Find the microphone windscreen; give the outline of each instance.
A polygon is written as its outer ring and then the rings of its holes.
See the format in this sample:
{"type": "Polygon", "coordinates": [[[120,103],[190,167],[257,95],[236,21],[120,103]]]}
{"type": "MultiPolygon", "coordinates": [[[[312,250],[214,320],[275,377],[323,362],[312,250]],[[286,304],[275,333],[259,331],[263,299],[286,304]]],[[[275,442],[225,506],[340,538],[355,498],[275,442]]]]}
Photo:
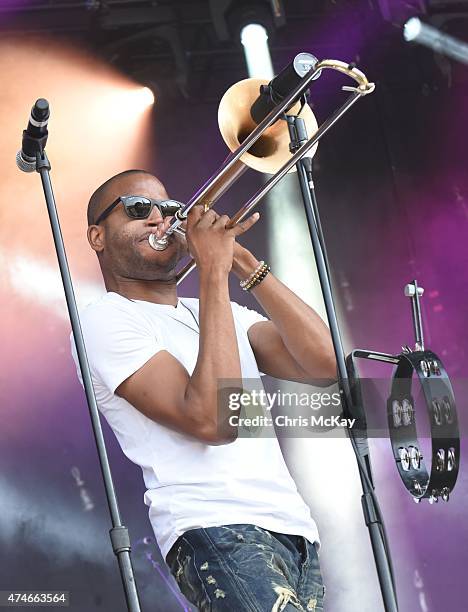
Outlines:
{"type": "Polygon", "coordinates": [[[16,155],[16,162],[17,166],[21,171],[26,172],[34,172],[36,169],[36,159],[33,160],[32,158],[25,159],[23,155],[21,149],[16,155]]]}

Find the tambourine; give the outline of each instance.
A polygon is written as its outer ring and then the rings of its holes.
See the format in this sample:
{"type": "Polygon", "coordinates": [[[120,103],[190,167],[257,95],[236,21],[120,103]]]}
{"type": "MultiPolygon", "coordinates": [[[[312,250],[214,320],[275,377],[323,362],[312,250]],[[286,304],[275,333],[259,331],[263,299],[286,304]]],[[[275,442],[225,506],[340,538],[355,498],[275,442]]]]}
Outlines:
{"type": "Polygon", "coordinates": [[[460,442],[458,420],[453,390],[447,373],[440,358],[430,350],[414,351],[408,349],[398,356],[398,362],[393,378],[391,392],[387,402],[387,417],[393,453],[399,473],[406,487],[417,503],[426,497],[431,504],[437,502],[439,498],[447,502],[457,480],[460,460],[460,442]],[[419,383],[422,390],[430,423],[432,454],[430,473],[423,457],[416,426],[416,410],[413,391],[414,383],[419,383]]]}

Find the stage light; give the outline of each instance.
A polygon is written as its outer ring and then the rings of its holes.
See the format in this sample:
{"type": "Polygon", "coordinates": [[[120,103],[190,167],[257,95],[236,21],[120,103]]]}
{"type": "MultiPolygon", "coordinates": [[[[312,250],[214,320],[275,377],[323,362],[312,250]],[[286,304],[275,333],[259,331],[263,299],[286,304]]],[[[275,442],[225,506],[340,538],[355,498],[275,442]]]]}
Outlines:
{"type": "Polygon", "coordinates": [[[131,122],[138,121],[142,116],[148,112],[155,102],[155,97],[153,91],[147,86],[134,86],[119,88],[109,88],[96,99],[94,111],[97,116],[104,116],[106,121],[115,122],[131,122]]]}
{"type": "Polygon", "coordinates": [[[241,33],[241,42],[244,48],[245,56],[249,75],[252,77],[273,79],[274,73],[268,43],[268,33],[266,29],[263,25],[255,23],[251,23],[242,28],[241,33]]]}
{"type": "MultiPolygon", "coordinates": [[[[63,233],[75,283],[75,292],[81,306],[105,292],[95,254],[89,247],[86,238],[86,207],[89,197],[96,187],[125,168],[144,168],[149,165],[154,148],[152,137],[150,98],[144,88],[147,82],[132,81],[120,72],[74,47],[49,39],[35,40],[19,37],[0,41],[0,72],[8,86],[0,100],[0,115],[9,117],[3,128],[0,161],[4,170],[0,190],[2,201],[20,201],[35,203],[28,207],[27,222],[19,223],[14,211],[3,211],[0,232],[0,263],[5,276],[4,293],[15,297],[4,310],[4,327],[17,302],[49,307],[53,313],[67,319],[64,295],[50,234],[50,227],[39,181],[18,171],[14,162],[25,120],[34,101],[39,95],[49,98],[51,113],[47,150],[54,172],[54,185],[63,233]],[[39,55],[41,59],[34,70],[29,70],[39,55]],[[27,79],[17,79],[17,74],[27,74],[27,79]]],[[[26,334],[29,329],[23,328],[18,334],[26,334]]]]}
{"type": "Polygon", "coordinates": [[[129,117],[141,114],[154,104],[155,100],[153,92],[149,87],[145,86],[146,87],[141,87],[124,90],[116,94],[112,102],[112,104],[116,113],[121,113],[129,117]]]}
{"type": "Polygon", "coordinates": [[[251,23],[242,28],[241,35],[241,41],[244,46],[251,46],[256,44],[260,41],[260,46],[264,48],[266,47],[266,42],[268,39],[268,34],[266,28],[260,24],[256,23],[251,23]]]}
{"type": "Polygon", "coordinates": [[[239,40],[239,36],[242,29],[250,24],[261,24],[267,31],[270,36],[279,28],[285,25],[286,21],[282,0],[209,0],[212,20],[216,33],[220,41],[239,40]]]}
{"type": "Polygon", "coordinates": [[[149,87],[146,86],[135,90],[129,93],[129,104],[132,105],[135,112],[143,111],[153,105],[155,101],[154,95],[152,91],[149,87]]]}
{"type": "Polygon", "coordinates": [[[141,101],[142,107],[146,108],[154,104],[155,100],[154,94],[150,88],[148,87],[143,87],[138,93],[139,98],[141,101]]]}
{"type": "Polygon", "coordinates": [[[404,37],[406,41],[413,41],[420,34],[422,22],[418,18],[414,17],[406,22],[404,26],[404,37]]]}
{"type": "Polygon", "coordinates": [[[468,64],[468,44],[461,41],[456,38],[444,33],[430,25],[424,23],[415,16],[405,23],[403,33],[404,39],[409,42],[414,42],[433,49],[436,53],[440,53],[466,64],[468,64]]]}

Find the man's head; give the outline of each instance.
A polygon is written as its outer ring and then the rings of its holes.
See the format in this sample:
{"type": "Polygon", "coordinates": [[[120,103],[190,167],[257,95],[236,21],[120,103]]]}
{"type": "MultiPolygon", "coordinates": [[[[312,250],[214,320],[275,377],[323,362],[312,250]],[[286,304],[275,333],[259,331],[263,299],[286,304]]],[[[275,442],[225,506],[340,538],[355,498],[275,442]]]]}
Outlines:
{"type": "Polygon", "coordinates": [[[164,230],[169,226],[171,218],[163,219],[159,210],[155,205],[147,219],[132,219],[128,217],[121,202],[96,226],[96,220],[106,208],[121,196],[128,195],[144,196],[157,200],[167,199],[168,196],[163,184],[154,176],[144,170],[131,170],[120,173],[108,180],[93,193],[88,205],[88,241],[97,254],[106,284],[112,286],[121,279],[131,279],[147,281],[165,281],[174,282],[176,265],[187,252],[184,239],[179,234],[172,234],[169,238],[169,246],[163,251],[156,251],[149,245],[148,238],[150,234],[154,234],[158,228],[164,230]]]}

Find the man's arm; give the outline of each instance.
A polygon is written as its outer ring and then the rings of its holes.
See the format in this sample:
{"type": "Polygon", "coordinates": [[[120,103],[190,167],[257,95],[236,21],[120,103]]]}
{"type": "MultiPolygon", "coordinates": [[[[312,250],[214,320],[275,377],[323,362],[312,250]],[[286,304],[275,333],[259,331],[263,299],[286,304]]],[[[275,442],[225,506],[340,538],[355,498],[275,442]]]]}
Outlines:
{"type": "MultiPolygon", "coordinates": [[[[332,384],[336,379],[336,359],[329,329],[319,315],[273,275],[269,273],[264,280],[251,291],[271,321],[258,322],[249,327],[248,336],[260,370],[266,374],[283,379],[326,386],[332,384]]],[[[247,278],[260,262],[247,250],[236,244],[234,255],[233,271],[240,280],[247,278]]]]}
{"type": "MultiPolygon", "coordinates": [[[[228,289],[227,272],[212,269],[209,276],[202,272],[200,276],[200,344],[198,357],[195,368],[191,376],[180,362],[167,351],[160,351],[141,368],[119,385],[115,392],[152,420],[178,431],[192,436],[208,444],[219,444],[231,442],[235,439],[237,431],[227,425],[220,427],[223,420],[222,404],[218,415],[218,380],[223,379],[241,379],[240,361],[228,289]]],[[[230,416],[236,413],[226,407],[230,414],[224,416],[230,416]]]]}

